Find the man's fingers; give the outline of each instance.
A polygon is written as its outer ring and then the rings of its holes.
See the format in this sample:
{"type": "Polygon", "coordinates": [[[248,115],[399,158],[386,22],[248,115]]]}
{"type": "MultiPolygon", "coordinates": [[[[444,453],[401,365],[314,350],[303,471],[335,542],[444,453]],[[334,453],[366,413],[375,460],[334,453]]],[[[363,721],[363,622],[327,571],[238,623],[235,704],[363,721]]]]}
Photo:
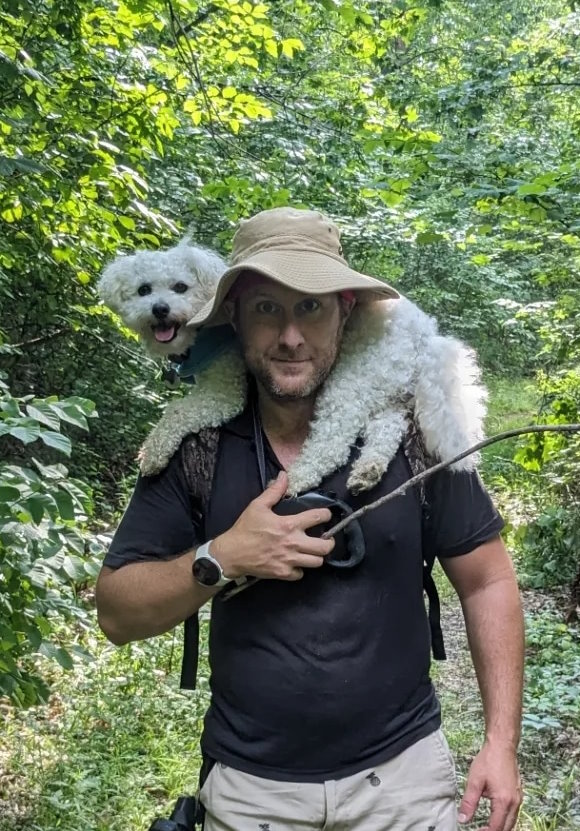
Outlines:
{"type": "Polygon", "coordinates": [[[306,568],[320,568],[324,563],[324,558],[320,556],[305,554],[303,554],[296,557],[296,566],[301,569],[306,568]]]}
{"type": "Polygon", "coordinates": [[[319,508],[306,510],[292,516],[296,523],[296,527],[304,529],[327,523],[332,519],[332,512],[327,508],[319,508]]]}
{"type": "Polygon", "coordinates": [[[465,824],[471,820],[477,808],[480,799],[482,795],[484,783],[476,781],[473,776],[469,776],[466,789],[459,808],[458,815],[458,821],[465,824]]]}
{"type": "Polygon", "coordinates": [[[517,801],[510,793],[506,795],[500,795],[491,799],[491,811],[488,826],[488,831],[511,831],[516,821],[519,808],[517,801]]]}
{"type": "Polygon", "coordinates": [[[280,471],[276,479],[269,483],[268,486],[260,496],[256,498],[255,502],[260,502],[264,505],[270,508],[274,506],[283,498],[286,493],[288,485],[288,474],[284,471],[280,471]]]}
{"type": "Polygon", "coordinates": [[[519,795],[517,800],[514,805],[511,806],[505,821],[504,826],[504,831],[512,831],[516,825],[518,817],[521,804],[521,795],[519,795]]]}
{"type": "Polygon", "coordinates": [[[331,553],[335,545],[335,540],[332,538],[327,540],[316,537],[311,537],[306,534],[302,534],[302,537],[298,546],[300,553],[306,555],[313,555],[322,558],[331,553]]]}

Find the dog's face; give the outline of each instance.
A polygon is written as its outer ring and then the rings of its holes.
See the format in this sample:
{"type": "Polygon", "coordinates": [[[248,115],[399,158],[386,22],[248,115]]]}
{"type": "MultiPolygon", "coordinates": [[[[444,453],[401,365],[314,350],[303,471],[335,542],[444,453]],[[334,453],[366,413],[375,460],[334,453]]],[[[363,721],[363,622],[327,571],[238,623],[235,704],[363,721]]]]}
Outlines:
{"type": "Polygon", "coordinates": [[[195,340],[195,331],[185,326],[186,322],[214,296],[218,280],[227,267],[224,261],[214,252],[193,246],[185,240],[173,248],[163,251],[144,251],[131,255],[118,257],[105,270],[98,284],[99,293],[106,304],[121,317],[126,326],[138,334],[152,354],[159,357],[182,355],[195,340]]]}

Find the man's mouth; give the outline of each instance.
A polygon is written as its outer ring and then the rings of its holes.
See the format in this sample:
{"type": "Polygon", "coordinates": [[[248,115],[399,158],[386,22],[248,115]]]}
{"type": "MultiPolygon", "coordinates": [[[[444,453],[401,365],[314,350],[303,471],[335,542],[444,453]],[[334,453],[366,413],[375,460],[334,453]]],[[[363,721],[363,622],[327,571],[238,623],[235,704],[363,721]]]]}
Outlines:
{"type": "Polygon", "coordinates": [[[173,341],[177,335],[180,328],[180,324],[170,324],[161,323],[151,327],[156,341],[162,343],[169,343],[173,341]]]}

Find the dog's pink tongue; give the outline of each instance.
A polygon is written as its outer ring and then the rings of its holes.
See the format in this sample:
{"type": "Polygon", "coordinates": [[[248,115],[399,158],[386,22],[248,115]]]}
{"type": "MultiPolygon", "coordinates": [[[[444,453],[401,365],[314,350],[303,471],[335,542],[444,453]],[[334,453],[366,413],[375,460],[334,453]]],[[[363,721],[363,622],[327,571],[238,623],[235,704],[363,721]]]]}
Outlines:
{"type": "Polygon", "coordinates": [[[175,332],[175,327],[173,326],[166,329],[155,329],[154,332],[155,339],[159,342],[167,342],[171,341],[174,336],[175,332]]]}

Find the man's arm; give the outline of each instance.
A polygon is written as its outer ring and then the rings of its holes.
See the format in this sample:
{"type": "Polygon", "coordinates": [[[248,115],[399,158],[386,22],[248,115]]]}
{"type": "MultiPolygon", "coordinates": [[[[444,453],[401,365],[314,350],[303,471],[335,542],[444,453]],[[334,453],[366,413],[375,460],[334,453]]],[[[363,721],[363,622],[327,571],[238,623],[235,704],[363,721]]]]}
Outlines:
{"type": "MultiPolygon", "coordinates": [[[[134,562],[115,569],[103,566],[97,582],[96,597],[99,623],[106,636],[117,645],[154,636],[169,630],[189,617],[218,592],[219,588],[204,588],[195,581],[191,572],[196,550],[192,549],[176,558],[134,562]]],[[[263,579],[299,580],[305,568],[317,568],[323,565],[323,559],[334,547],[334,541],[309,536],[306,532],[308,528],[330,521],[332,513],[326,508],[314,509],[292,516],[279,516],[271,510],[286,493],[288,482],[287,473],[282,473],[260,496],[253,500],[230,529],[214,539],[210,550],[222,567],[226,576],[232,579],[250,575],[263,579]]]]}
{"type": "Polygon", "coordinates": [[[170,561],[157,561],[134,563],[115,569],[103,566],[96,585],[96,599],[99,625],[109,640],[118,645],[123,645],[131,641],[143,639],[164,633],[192,615],[217,592],[220,588],[204,588],[193,579],[192,568],[195,553],[194,549],[170,561]]]}
{"type": "Polygon", "coordinates": [[[517,583],[509,556],[500,537],[495,537],[466,555],[441,559],[442,566],[458,594],[463,609],[470,648],[481,693],[485,720],[485,741],[482,749],[472,763],[459,812],[460,822],[470,821],[482,796],[491,800],[491,812],[488,831],[510,831],[515,824],[521,800],[520,781],[516,755],[520,734],[523,678],[524,644],[523,618],[517,583]]]}

